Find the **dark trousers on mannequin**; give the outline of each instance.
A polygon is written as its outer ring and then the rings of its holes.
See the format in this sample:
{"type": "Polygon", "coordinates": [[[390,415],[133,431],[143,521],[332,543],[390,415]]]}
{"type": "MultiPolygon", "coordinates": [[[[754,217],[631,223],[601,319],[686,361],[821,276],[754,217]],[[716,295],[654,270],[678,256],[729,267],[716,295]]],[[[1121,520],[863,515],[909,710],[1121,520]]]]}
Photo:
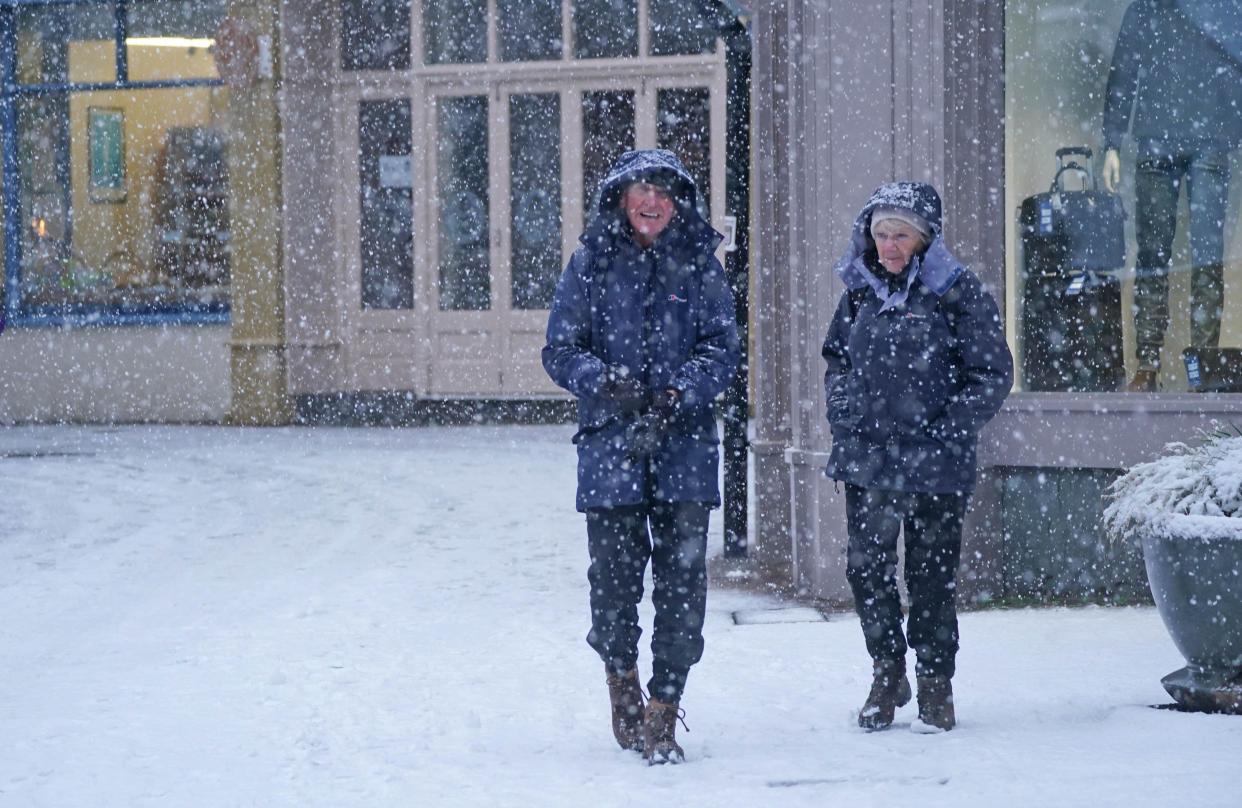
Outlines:
{"type": "Polygon", "coordinates": [[[903,659],[909,646],[915,650],[917,676],[954,676],[958,639],[955,580],[960,558],[962,522],[969,495],[900,492],[863,488],[846,484],[848,544],[847,577],[853,593],[868,652],[874,661],[903,659]],[[897,582],[897,539],[903,526],[905,538],[905,578],[910,598],[908,628],[903,634],[901,602],[897,582]]]}
{"type": "Polygon", "coordinates": [[[590,560],[589,576],[592,625],[587,640],[613,672],[622,673],[636,668],[641,631],[637,608],[643,597],[644,573],[649,560],[652,565],[654,618],[652,639],[653,675],[648,684],[650,696],[666,703],[679,703],[690,667],[701,659],[704,645],[702,633],[706,603],[706,542],[710,508],[703,503],[650,501],[641,505],[589,510],[586,515],[590,560]]]}
{"type": "Polygon", "coordinates": [[[1218,147],[1183,150],[1162,149],[1158,143],[1140,146],[1136,175],[1136,239],[1138,248],[1134,308],[1138,360],[1141,367],[1159,368],[1161,349],[1169,321],[1169,278],[1181,187],[1185,187],[1189,203],[1189,240],[1191,249],[1190,340],[1194,347],[1217,347],[1224,299],[1223,274],[1224,229],[1227,205],[1230,168],[1228,151],[1218,147]]]}

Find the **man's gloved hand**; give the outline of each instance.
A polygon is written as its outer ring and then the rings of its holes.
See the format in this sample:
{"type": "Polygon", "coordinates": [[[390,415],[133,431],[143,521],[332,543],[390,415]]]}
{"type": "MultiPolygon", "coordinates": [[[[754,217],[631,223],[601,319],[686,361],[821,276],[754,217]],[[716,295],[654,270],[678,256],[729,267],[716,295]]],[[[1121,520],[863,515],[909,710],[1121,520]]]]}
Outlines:
{"type": "Polygon", "coordinates": [[[675,389],[670,388],[660,391],[652,391],[650,398],[650,411],[658,416],[667,425],[676,415],[680,406],[680,393],[675,389]]]}
{"type": "Polygon", "coordinates": [[[650,393],[648,410],[627,427],[625,437],[627,449],[631,460],[635,461],[648,457],[660,449],[667,435],[670,423],[676,415],[680,404],[680,395],[676,390],[671,389],[650,393]]]}
{"type": "Polygon", "coordinates": [[[600,393],[603,398],[615,402],[622,413],[627,414],[639,412],[648,406],[651,395],[648,387],[622,367],[610,366],[605,370],[604,379],[600,388],[600,393]]]}

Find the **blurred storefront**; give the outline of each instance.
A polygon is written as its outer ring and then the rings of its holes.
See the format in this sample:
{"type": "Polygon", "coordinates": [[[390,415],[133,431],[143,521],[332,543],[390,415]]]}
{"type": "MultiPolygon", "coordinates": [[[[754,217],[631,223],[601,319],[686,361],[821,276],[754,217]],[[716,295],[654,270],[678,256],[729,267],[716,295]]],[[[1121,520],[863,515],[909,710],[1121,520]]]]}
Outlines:
{"type": "Polygon", "coordinates": [[[825,414],[820,346],[842,286],[830,268],[846,245],[853,218],[874,187],[895,178],[929,181],[943,192],[948,244],[989,286],[1002,306],[1019,382],[1000,416],[985,429],[979,455],[984,474],[969,518],[962,585],[978,600],[1037,598],[1116,599],[1142,595],[1142,566],[1132,550],[1109,545],[1099,530],[1101,495],[1119,469],[1150,457],[1170,440],[1194,440],[1200,430],[1240,420],[1242,394],[1205,390],[1204,376],[1188,375],[1183,349],[1242,347],[1242,187],[1238,144],[1242,139],[1242,19],[1237,3],[1220,0],[1114,0],[1087,4],[1058,0],[857,2],[853,0],[773,0],[753,3],[756,172],[752,300],[757,554],[775,564],[791,564],[791,574],[807,592],[846,601],[844,498],[822,474],[831,442],[825,414]],[[1083,272],[1070,261],[1051,271],[1025,249],[1040,226],[1038,216],[1024,240],[1020,210],[1028,198],[1028,209],[1055,208],[1069,197],[1050,192],[1062,147],[1086,147],[1092,153],[1063,156],[1081,167],[1062,176],[1066,193],[1080,190],[1092,174],[1101,188],[1112,181],[1125,211],[1123,256],[1100,271],[1083,272]],[[1143,368],[1157,365],[1151,391],[1127,392],[1143,368]],[[1150,279],[1168,279],[1167,327],[1161,321],[1161,298],[1150,279]],[[1154,249],[1159,233],[1172,247],[1154,249]]]}
{"type": "MultiPolygon", "coordinates": [[[[727,171],[732,60],[725,40],[746,37],[736,2],[657,0],[0,0],[1,135],[4,152],[4,333],[0,335],[0,422],[39,420],[276,421],[342,396],[381,391],[415,399],[530,399],[562,397],[541,371],[539,352],[554,284],[594,203],[591,191],[612,160],[625,148],[674,148],[697,177],[705,211],[718,229],[731,233],[745,212],[743,172],[727,171]]],[[[733,130],[745,129],[748,107],[733,108],[733,130]]]]}

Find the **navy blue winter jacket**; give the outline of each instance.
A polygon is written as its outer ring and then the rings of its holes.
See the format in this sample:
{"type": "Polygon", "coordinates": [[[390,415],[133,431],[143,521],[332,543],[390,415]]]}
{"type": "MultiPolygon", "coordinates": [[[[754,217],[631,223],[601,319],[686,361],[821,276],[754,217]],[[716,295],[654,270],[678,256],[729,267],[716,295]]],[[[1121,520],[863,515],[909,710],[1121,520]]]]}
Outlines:
{"type": "Polygon", "coordinates": [[[673,153],[663,150],[626,151],[602,182],[598,215],[583,235],[557,286],[541,360],[551,379],[578,398],[578,485],[576,503],[578,510],[638,504],[652,498],[661,501],[695,501],[719,506],[717,431],[712,403],[731,381],[740,357],[734,302],[714,252],[721,238],[697,213],[694,181],[673,153]],[[661,446],[647,462],[630,460],[625,428],[637,415],[623,416],[616,403],[599,395],[607,366],[624,367],[654,390],[678,389],[681,403],[661,446]],[[624,185],[655,173],[673,174],[678,179],[677,215],[649,249],[638,246],[618,204],[624,185]]]}
{"type": "Polygon", "coordinates": [[[939,197],[929,184],[895,183],[879,188],[856,219],[849,249],[835,268],[847,288],[836,310],[823,347],[828,418],[832,431],[832,449],[826,472],[832,478],[866,488],[927,493],[971,492],[975,486],[977,437],[980,428],[996,414],[1013,384],[1013,365],[996,303],[974,274],[961,265],[947,249],[941,237],[939,197]],[[872,210],[879,205],[904,207],[923,215],[932,225],[933,239],[927,250],[913,258],[903,285],[892,291],[869,232],[872,210]]]}

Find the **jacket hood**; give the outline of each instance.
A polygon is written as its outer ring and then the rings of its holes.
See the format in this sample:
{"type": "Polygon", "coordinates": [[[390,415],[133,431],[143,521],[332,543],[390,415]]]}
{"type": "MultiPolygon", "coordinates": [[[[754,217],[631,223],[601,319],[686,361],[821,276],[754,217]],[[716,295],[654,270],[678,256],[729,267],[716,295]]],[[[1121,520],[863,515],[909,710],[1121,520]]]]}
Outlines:
{"type": "Polygon", "coordinates": [[[615,162],[599,185],[597,215],[580,240],[589,246],[601,239],[618,235],[626,224],[619,209],[621,195],[626,185],[634,181],[655,179],[668,182],[678,211],[668,229],[677,231],[695,247],[713,251],[723,239],[722,235],[715,231],[699,212],[697,186],[692,176],[674,153],[664,149],[627,150],[615,162]]]}
{"type": "Polygon", "coordinates": [[[944,244],[942,232],[942,210],[940,196],[931,184],[912,182],[897,182],[883,185],[876,189],[855,219],[848,248],[833,268],[850,290],[869,285],[885,303],[883,308],[890,308],[904,301],[916,277],[937,296],[946,293],[965,269],[944,244]],[[933,235],[930,244],[922,254],[914,257],[906,289],[890,294],[886,280],[876,276],[866,264],[865,256],[876,249],[870,230],[872,214],[878,207],[892,207],[909,211],[929,222],[933,235]]]}

